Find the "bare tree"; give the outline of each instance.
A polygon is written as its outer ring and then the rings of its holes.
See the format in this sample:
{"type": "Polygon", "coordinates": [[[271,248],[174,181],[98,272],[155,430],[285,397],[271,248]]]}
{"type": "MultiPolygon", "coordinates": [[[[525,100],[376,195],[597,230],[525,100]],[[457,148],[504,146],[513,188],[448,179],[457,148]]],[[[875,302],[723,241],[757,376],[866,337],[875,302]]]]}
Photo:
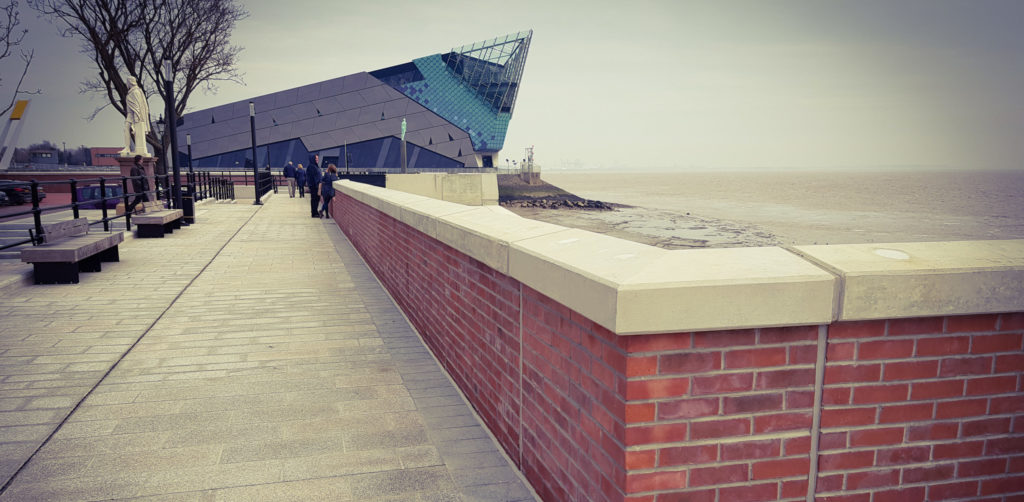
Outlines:
{"type": "Polygon", "coordinates": [[[22,91],[21,87],[27,74],[35,52],[31,50],[18,49],[27,33],[27,29],[18,29],[20,22],[18,4],[17,0],[10,0],[6,5],[0,6],[0,61],[9,57],[17,50],[23,63],[22,72],[9,101],[4,108],[0,111],[0,115],[5,115],[14,105],[19,94],[39,94],[41,90],[29,91],[22,91]]]}
{"type": "MultiPolygon", "coordinates": [[[[230,35],[237,22],[247,17],[249,13],[233,0],[28,0],[33,7],[56,23],[64,36],[82,41],[82,52],[93,61],[98,75],[82,82],[81,91],[104,94],[109,102],[93,110],[90,120],[108,106],[113,106],[122,116],[126,114],[125,98],[129,89],[128,76],[135,77],[147,97],[158,94],[166,104],[162,58],[171,58],[175,83],[172,100],[177,117],[184,113],[189,97],[199,88],[215,93],[217,81],[231,81],[241,83],[241,75],[236,69],[237,57],[242,48],[230,44],[230,35]]],[[[162,152],[165,142],[151,131],[146,140],[162,152]]]]}

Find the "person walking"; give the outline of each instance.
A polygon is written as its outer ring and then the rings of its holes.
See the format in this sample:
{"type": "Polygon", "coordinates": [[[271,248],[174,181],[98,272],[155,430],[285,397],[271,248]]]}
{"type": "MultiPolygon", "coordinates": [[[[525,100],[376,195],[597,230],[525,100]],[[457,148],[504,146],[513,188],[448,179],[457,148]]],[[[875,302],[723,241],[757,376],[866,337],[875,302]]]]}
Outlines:
{"type": "Polygon", "coordinates": [[[137,204],[143,202],[143,213],[145,208],[145,202],[149,202],[148,192],[149,186],[144,167],[142,165],[142,156],[137,154],[134,158],[134,163],[130,171],[130,175],[132,179],[133,192],[135,193],[134,199],[125,209],[125,213],[132,213],[137,204]]]}
{"type": "Polygon", "coordinates": [[[330,218],[329,210],[331,201],[335,194],[335,190],[332,183],[339,180],[337,173],[337,167],[333,164],[328,164],[327,172],[323,177],[320,184],[320,192],[323,200],[321,208],[319,212],[321,218],[330,218]]]}
{"type": "Polygon", "coordinates": [[[289,192],[290,198],[295,198],[295,186],[296,182],[295,177],[295,168],[292,162],[290,161],[283,167],[283,176],[285,177],[289,192]]]}
{"type": "Polygon", "coordinates": [[[319,164],[319,155],[314,155],[306,171],[306,184],[309,189],[311,197],[310,206],[311,204],[311,217],[315,218],[319,218],[318,207],[320,200],[319,186],[322,177],[322,173],[319,164]]]}
{"type": "Polygon", "coordinates": [[[306,172],[302,164],[298,164],[298,165],[295,171],[295,181],[298,188],[300,198],[304,198],[306,178],[306,172]]]}

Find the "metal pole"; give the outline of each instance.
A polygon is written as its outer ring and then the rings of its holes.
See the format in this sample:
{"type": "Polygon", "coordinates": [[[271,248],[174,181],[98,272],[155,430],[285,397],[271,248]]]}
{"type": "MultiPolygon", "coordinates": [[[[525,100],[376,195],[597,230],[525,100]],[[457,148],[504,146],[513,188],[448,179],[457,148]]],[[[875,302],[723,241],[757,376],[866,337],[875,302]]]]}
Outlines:
{"type": "Polygon", "coordinates": [[[177,159],[176,117],[174,106],[173,79],[173,70],[171,60],[165,56],[163,63],[163,69],[167,111],[166,115],[168,123],[168,128],[170,136],[170,151],[166,156],[166,160],[173,168],[173,185],[172,192],[174,207],[176,209],[182,209],[183,206],[181,192],[179,159],[177,159]]]}
{"type": "Polygon", "coordinates": [[[249,103],[251,142],[251,147],[253,168],[254,180],[254,205],[262,205],[260,198],[258,183],[258,168],[256,147],[255,124],[255,113],[254,104],[251,100],[249,103]]]}

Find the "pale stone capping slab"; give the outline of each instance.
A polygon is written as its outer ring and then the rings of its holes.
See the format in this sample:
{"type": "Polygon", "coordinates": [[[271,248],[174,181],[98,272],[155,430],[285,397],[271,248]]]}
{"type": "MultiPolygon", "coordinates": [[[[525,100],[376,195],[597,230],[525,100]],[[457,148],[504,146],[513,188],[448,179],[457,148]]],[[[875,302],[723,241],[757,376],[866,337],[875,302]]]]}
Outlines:
{"type": "Polygon", "coordinates": [[[409,202],[400,209],[399,220],[433,238],[437,238],[437,222],[441,217],[472,210],[472,207],[450,202],[421,197],[418,201],[409,202]]]}
{"type": "Polygon", "coordinates": [[[401,209],[409,204],[427,199],[426,197],[364,184],[347,180],[334,181],[336,191],[343,193],[396,219],[400,219],[401,209]]]}
{"type": "Polygon", "coordinates": [[[970,241],[797,246],[796,251],[838,274],[844,283],[839,300],[837,319],[842,320],[855,320],[1024,311],[1024,240],[998,240],[994,241],[970,241]]]}
{"type": "Polygon", "coordinates": [[[827,324],[833,320],[833,298],[837,292],[838,282],[835,276],[781,248],[773,247],[752,248],[699,249],[668,251],[664,256],[648,261],[647,266],[621,283],[619,288],[615,332],[621,334],[635,334],[680,331],[712,330],[793,325],[827,324]]]}
{"type": "Polygon", "coordinates": [[[523,218],[499,206],[486,206],[444,216],[437,220],[437,239],[502,273],[508,275],[509,271],[509,245],[513,242],[556,232],[564,231],[565,227],[523,218]]]}
{"type": "Polygon", "coordinates": [[[509,275],[545,295],[584,315],[612,331],[616,329],[618,313],[618,288],[623,281],[644,269],[650,261],[663,257],[669,251],[604,235],[576,229],[566,230],[512,243],[509,253],[509,275]]]}

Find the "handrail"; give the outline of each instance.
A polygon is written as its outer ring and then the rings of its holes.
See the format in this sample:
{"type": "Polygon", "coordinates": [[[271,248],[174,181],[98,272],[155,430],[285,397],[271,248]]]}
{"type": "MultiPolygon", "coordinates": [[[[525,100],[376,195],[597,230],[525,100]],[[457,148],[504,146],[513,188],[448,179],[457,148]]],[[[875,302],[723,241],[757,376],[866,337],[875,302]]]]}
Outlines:
{"type": "MultiPolygon", "coordinates": [[[[41,181],[36,180],[4,182],[4,187],[29,188],[31,209],[0,215],[0,220],[11,220],[26,216],[32,215],[33,229],[27,239],[0,246],[0,251],[28,244],[36,245],[41,242],[43,233],[42,218],[43,213],[54,213],[71,209],[73,218],[80,218],[80,210],[85,206],[99,205],[102,217],[89,222],[90,226],[102,223],[105,233],[112,229],[110,223],[124,217],[126,230],[131,230],[131,214],[126,211],[113,216],[108,215],[107,201],[120,200],[127,209],[131,199],[144,193],[148,194],[156,201],[162,201],[166,204],[170,203],[170,190],[172,175],[167,174],[153,176],[155,186],[144,192],[129,191],[129,181],[147,177],[103,176],[93,178],[41,181]],[[40,187],[68,185],[71,198],[70,204],[41,207],[40,187]],[[79,196],[79,188],[83,188],[98,185],[98,196],[82,200],[79,196]],[[121,194],[116,194],[114,187],[120,188],[121,194]]],[[[210,197],[223,198],[234,198],[233,181],[213,176],[207,172],[182,173],[185,177],[185,184],[197,201],[210,197]]]]}

